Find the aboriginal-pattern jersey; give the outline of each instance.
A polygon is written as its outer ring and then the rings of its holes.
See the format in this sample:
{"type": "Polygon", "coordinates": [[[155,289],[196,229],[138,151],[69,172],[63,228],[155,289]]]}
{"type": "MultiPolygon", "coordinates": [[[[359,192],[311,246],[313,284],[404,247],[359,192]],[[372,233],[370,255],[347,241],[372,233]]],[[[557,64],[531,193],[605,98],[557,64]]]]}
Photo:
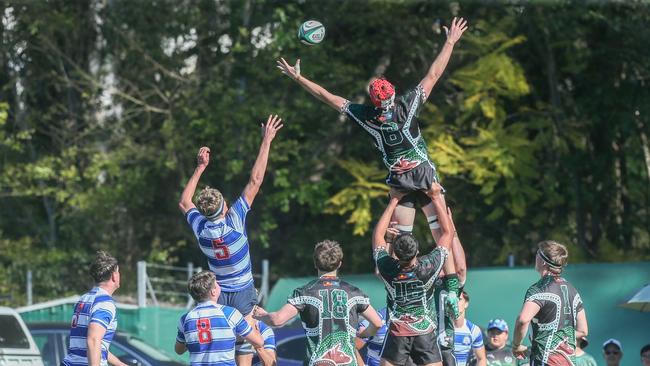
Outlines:
{"type": "Polygon", "coordinates": [[[534,302],[541,308],[533,319],[532,324],[533,337],[531,351],[531,360],[534,364],[559,365],[575,365],[575,352],[576,342],[575,335],[576,317],[578,312],[583,309],[583,304],[580,296],[575,288],[567,281],[560,277],[547,275],[542,278],[528,289],[525,296],[525,302],[534,302]]]}
{"type": "Polygon", "coordinates": [[[445,301],[449,292],[445,289],[443,281],[444,281],[444,277],[439,277],[435,280],[434,287],[434,303],[436,311],[436,326],[439,345],[448,348],[453,348],[453,339],[445,339],[445,329],[454,329],[454,325],[453,321],[446,312],[445,301]]]}
{"type": "Polygon", "coordinates": [[[370,304],[369,299],[361,290],[336,277],[324,276],[310,282],[302,287],[295,289],[288,302],[298,310],[307,338],[307,365],[312,366],[357,365],[355,354],[355,338],[359,321],[359,314],[364,312],[370,304]]]}
{"type": "Polygon", "coordinates": [[[376,264],[387,291],[387,305],[389,312],[389,332],[396,336],[414,336],[428,334],[436,329],[436,314],[434,302],[434,284],[448,255],[446,250],[441,247],[437,247],[428,254],[418,257],[416,265],[406,268],[401,268],[398,260],[390,256],[384,248],[376,248],[375,253],[376,264]]]}
{"type": "Polygon", "coordinates": [[[387,111],[369,105],[353,104],[347,101],[340,110],[362,127],[368,133],[373,137],[375,145],[382,154],[384,164],[391,172],[400,173],[408,171],[425,162],[433,165],[428,157],[427,146],[420,132],[417,117],[426,98],[423,88],[419,84],[415,89],[395,98],[394,106],[387,111]]]}

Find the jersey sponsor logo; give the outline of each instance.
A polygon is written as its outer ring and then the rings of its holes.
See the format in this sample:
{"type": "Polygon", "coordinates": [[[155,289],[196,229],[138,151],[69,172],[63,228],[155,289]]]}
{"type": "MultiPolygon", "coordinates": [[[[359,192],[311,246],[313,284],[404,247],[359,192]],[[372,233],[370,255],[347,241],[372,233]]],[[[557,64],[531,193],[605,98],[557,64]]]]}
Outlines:
{"type": "Polygon", "coordinates": [[[469,345],[471,342],[471,340],[469,336],[465,336],[463,339],[463,344],[465,345],[469,345]]]}
{"type": "Polygon", "coordinates": [[[506,363],[511,363],[513,360],[513,358],[509,356],[506,356],[504,359],[506,363]]]}
{"type": "Polygon", "coordinates": [[[403,157],[402,157],[393,164],[390,169],[393,172],[397,174],[402,174],[406,172],[411,170],[416,167],[422,162],[418,160],[410,160],[403,157]]]}

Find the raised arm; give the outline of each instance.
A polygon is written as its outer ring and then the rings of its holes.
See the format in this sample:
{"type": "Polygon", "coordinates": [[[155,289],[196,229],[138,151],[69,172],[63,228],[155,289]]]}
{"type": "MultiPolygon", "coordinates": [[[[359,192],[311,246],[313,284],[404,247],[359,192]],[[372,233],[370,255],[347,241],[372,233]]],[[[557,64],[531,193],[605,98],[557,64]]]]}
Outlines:
{"type": "Polygon", "coordinates": [[[257,306],[255,307],[253,316],[254,318],[274,327],[279,327],[283,325],[294,317],[298,314],[298,310],[293,305],[289,304],[285,304],[281,309],[275,312],[269,313],[261,307],[257,306]]]}
{"type": "Polygon", "coordinates": [[[404,196],[404,193],[398,191],[393,188],[390,193],[390,199],[389,203],[384,212],[377,223],[374,230],[373,235],[372,245],[373,251],[379,247],[383,247],[387,249],[386,234],[391,222],[390,221],[394,211],[398,204],[400,199],[404,196]]]}
{"type": "Polygon", "coordinates": [[[465,283],[466,279],[467,269],[465,254],[464,249],[460,240],[453,220],[453,216],[450,208],[447,208],[448,216],[450,220],[453,234],[452,245],[452,251],[454,262],[455,270],[458,276],[461,285],[465,283]]]}
{"type": "Polygon", "coordinates": [[[463,33],[467,28],[467,22],[462,18],[455,18],[454,16],[450,29],[443,25],[447,38],[447,39],[441,51],[430,67],[427,73],[420,83],[424,91],[426,97],[428,97],[432,89],[443,73],[447,65],[454,47],[455,43],[459,40],[463,33]]]}
{"type": "Polygon", "coordinates": [[[283,58],[277,61],[277,67],[286,75],[295,81],[316,98],[330,106],[338,111],[340,111],[346,101],[346,99],[331,93],[316,83],[309,80],[300,73],[300,59],[297,60],[294,66],[289,65],[287,61],[283,58]]]}
{"type": "Polygon", "coordinates": [[[242,194],[249,206],[252,206],[254,200],[262,184],[267,166],[271,143],[279,129],[283,128],[282,119],[277,116],[269,115],[266,124],[262,124],[263,133],[263,137],[258,154],[257,158],[254,164],[248,184],[246,185],[242,194]]]}
{"type": "Polygon", "coordinates": [[[198,183],[202,174],[209,164],[210,152],[210,148],[205,146],[200,148],[197,157],[197,165],[192,176],[191,176],[182,193],[179,203],[179,209],[184,213],[195,207],[194,203],[192,201],[198,183]]]}

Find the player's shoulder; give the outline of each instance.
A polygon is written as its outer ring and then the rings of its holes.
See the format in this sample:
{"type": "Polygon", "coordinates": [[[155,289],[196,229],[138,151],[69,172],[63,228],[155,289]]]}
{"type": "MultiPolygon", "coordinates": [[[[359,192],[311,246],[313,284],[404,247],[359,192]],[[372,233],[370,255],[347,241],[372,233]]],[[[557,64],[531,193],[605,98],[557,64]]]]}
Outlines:
{"type": "Polygon", "coordinates": [[[305,284],[296,288],[295,288],[293,292],[294,296],[298,295],[302,296],[303,295],[308,295],[308,294],[317,292],[320,288],[320,283],[319,279],[313,279],[305,284]]]}
{"type": "Polygon", "coordinates": [[[366,296],[364,291],[358,287],[352,284],[345,280],[341,279],[338,286],[349,294],[357,296],[366,296]]]}
{"type": "Polygon", "coordinates": [[[472,334],[480,334],[481,332],[481,328],[477,325],[472,322],[468,319],[466,319],[466,324],[468,329],[469,329],[472,334]]]}

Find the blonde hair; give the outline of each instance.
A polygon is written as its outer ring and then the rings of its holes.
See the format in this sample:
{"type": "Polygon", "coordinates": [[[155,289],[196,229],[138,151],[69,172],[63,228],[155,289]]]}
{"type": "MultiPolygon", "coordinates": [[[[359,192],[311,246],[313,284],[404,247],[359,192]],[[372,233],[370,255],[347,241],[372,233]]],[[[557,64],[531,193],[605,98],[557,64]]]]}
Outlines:
{"type": "Polygon", "coordinates": [[[550,240],[546,240],[539,243],[538,246],[539,250],[538,251],[542,259],[548,267],[550,272],[554,274],[560,274],[567,263],[568,259],[568,251],[566,246],[555,241],[550,240]]]}
{"type": "Polygon", "coordinates": [[[222,193],[218,190],[207,186],[199,193],[197,200],[197,206],[203,215],[208,216],[213,214],[223,206],[224,200],[222,193]]]}

